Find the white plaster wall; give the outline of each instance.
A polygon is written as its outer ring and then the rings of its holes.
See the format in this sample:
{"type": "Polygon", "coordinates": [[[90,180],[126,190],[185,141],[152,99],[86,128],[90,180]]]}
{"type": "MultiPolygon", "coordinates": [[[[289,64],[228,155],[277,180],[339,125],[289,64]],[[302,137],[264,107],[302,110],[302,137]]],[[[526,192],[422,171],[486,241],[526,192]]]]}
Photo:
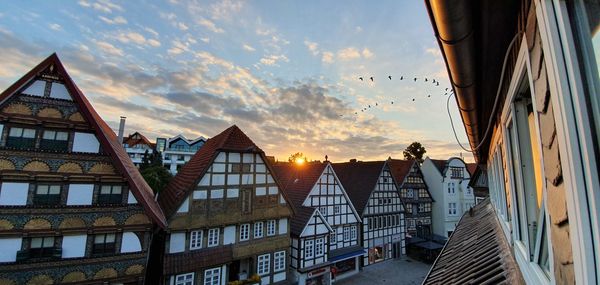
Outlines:
{"type": "Polygon", "coordinates": [[[82,133],[76,132],[74,136],[73,147],[72,152],[77,152],[98,153],[99,151],[99,142],[94,134],[88,133],[82,133]]]}
{"type": "Polygon", "coordinates": [[[70,95],[66,88],[64,84],[53,82],[52,85],[51,90],[50,97],[55,98],[61,99],[72,100],[70,95]]]}
{"type": "Polygon", "coordinates": [[[421,167],[422,174],[431,194],[432,197],[435,202],[432,205],[432,230],[434,234],[445,236],[446,235],[445,218],[445,214],[447,211],[447,202],[444,194],[447,189],[443,189],[443,178],[433,163],[429,158],[426,158],[421,167]]]}
{"type": "Polygon", "coordinates": [[[94,184],[70,184],[69,186],[67,198],[67,205],[91,205],[92,203],[93,192],[94,184]]]}
{"type": "Polygon", "coordinates": [[[236,239],[236,226],[228,226],[224,228],[224,239],[223,244],[225,245],[230,244],[234,244],[236,239]]]}
{"type": "Polygon", "coordinates": [[[285,280],[286,278],[286,272],[284,271],[285,272],[280,272],[273,275],[273,283],[285,280]]]}
{"type": "Polygon", "coordinates": [[[189,211],[189,197],[187,197],[183,202],[182,204],[177,211],[177,213],[185,213],[189,211]]]}
{"type": "Polygon", "coordinates": [[[0,205],[5,205],[22,206],[27,204],[27,198],[29,186],[29,183],[5,182],[3,182],[0,191],[0,205]]]}
{"type": "Polygon", "coordinates": [[[138,237],[135,233],[131,232],[124,232],[122,237],[121,252],[121,253],[138,252],[142,251],[142,249],[140,241],[138,237]]]}
{"type": "Polygon", "coordinates": [[[62,258],[72,258],[81,257],[85,256],[86,243],[87,239],[87,235],[64,235],[62,243],[62,258]]]}
{"type": "Polygon", "coordinates": [[[0,262],[12,262],[16,261],[16,253],[21,249],[22,243],[22,238],[18,237],[19,238],[0,238],[0,262]]]}
{"type": "Polygon", "coordinates": [[[185,243],[186,237],[184,232],[173,232],[175,233],[171,233],[169,243],[169,253],[173,253],[182,252],[185,250],[185,243]]]}

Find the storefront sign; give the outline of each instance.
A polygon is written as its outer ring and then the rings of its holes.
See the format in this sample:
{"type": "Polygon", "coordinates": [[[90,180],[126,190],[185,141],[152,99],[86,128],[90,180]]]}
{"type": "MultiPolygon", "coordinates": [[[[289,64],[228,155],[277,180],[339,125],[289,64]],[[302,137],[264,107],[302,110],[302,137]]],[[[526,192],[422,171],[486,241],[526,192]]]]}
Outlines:
{"type": "Polygon", "coordinates": [[[317,276],[322,275],[329,271],[328,268],[321,268],[319,269],[318,269],[311,271],[307,274],[309,279],[310,278],[317,276]]]}

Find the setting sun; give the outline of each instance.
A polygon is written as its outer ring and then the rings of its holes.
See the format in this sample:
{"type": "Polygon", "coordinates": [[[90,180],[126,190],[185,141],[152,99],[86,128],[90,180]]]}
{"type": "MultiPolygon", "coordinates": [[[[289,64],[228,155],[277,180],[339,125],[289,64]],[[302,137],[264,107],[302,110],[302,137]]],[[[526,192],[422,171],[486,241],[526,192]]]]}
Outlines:
{"type": "Polygon", "coordinates": [[[301,165],[305,163],[305,159],[300,157],[299,157],[295,159],[295,163],[299,165],[301,165]]]}

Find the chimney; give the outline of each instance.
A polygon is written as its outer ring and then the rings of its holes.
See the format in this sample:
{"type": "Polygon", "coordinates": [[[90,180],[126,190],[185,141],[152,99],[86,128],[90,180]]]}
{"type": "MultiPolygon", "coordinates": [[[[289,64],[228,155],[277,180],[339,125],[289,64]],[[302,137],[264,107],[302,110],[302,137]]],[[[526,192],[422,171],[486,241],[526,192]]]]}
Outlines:
{"type": "Polygon", "coordinates": [[[350,159],[351,164],[352,163],[356,163],[357,161],[357,159],[353,158],[354,159],[350,159]]]}
{"type": "Polygon", "coordinates": [[[125,124],[126,117],[122,116],[120,118],[120,122],[118,132],[118,139],[119,143],[123,144],[123,139],[125,124]]]}

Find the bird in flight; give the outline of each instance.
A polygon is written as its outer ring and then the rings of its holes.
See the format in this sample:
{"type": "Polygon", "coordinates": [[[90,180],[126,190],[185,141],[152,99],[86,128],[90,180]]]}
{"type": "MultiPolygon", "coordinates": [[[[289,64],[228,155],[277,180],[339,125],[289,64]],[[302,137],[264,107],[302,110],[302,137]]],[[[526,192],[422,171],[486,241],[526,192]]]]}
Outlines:
{"type": "Polygon", "coordinates": [[[403,76],[402,77],[401,75],[400,80],[403,80],[403,76]]]}
{"type": "Polygon", "coordinates": [[[359,77],[360,80],[363,81],[363,77],[359,77]]]}
{"type": "Polygon", "coordinates": [[[392,76],[390,75],[388,76],[389,80],[392,80],[392,76]]]}
{"type": "Polygon", "coordinates": [[[414,79],[415,83],[417,80],[416,76],[414,79]]]}
{"type": "Polygon", "coordinates": [[[371,76],[370,79],[373,83],[374,79],[373,76],[372,78],[371,76]]]}
{"type": "Polygon", "coordinates": [[[412,100],[413,101],[415,101],[414,97],[412,100]]]}

